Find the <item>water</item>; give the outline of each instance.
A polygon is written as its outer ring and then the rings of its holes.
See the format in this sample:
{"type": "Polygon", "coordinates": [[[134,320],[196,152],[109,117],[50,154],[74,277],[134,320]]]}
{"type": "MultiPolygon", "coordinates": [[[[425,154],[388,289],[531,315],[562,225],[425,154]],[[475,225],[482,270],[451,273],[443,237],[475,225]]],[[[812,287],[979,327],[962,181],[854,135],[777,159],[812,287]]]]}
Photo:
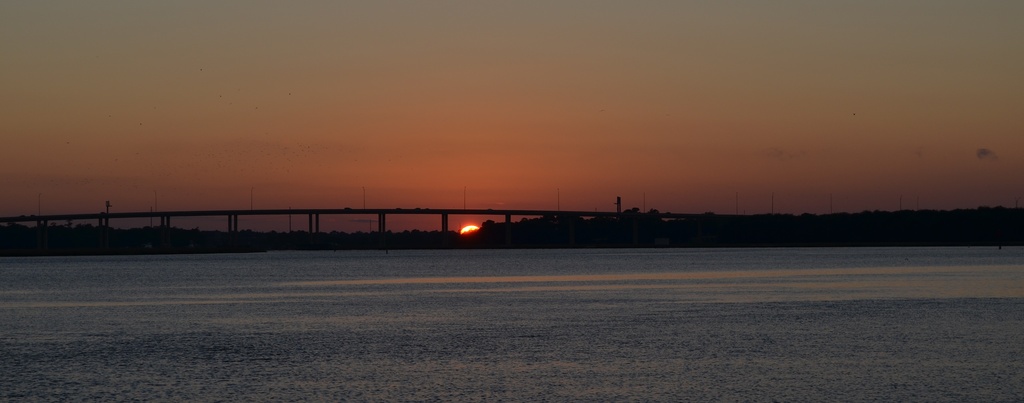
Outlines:
{"type": "Polygon", "coordinates": [[[830,248],[824,249],[489,250],[318,252],[284,252],[232,255],[0,258],[0,401],[144,400],[149,401],[308,401],[639,401],[836,401],[1024,401],[1024,248],[830,248]]]}

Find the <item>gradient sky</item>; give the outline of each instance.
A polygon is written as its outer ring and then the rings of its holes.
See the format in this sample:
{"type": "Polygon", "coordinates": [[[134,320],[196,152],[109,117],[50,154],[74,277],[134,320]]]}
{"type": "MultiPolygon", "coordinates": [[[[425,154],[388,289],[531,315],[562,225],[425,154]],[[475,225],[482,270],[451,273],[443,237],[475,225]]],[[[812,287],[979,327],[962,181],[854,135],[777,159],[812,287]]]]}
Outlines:
{"type": "Polygon", "coordinates": [[[255,208],[362,207],[364,186],[367,207],[463,207],[494,208],[612,210],[615,196],[623,196],[624,205],[675,212],[736,212],[757,213],[775,212],[828,214],[830,194],[834,211],[891,210],[907,208],[949,209],[1014,204],[1024,191],[1024,2],[1018,1],[441,1],[178,1],[162,2],[118,1],[8,1],[0,3],[0,215],[96,212],[109,199],[117,211],[249,208],[251,194],[255,208]]]}

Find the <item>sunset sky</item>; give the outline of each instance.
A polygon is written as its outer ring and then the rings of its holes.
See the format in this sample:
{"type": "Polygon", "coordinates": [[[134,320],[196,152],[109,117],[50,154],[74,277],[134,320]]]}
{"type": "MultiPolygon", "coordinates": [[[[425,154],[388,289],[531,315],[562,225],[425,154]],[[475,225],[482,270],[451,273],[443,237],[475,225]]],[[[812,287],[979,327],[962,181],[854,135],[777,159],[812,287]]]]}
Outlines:
{"type": "Polygon", "coordinates": [[[894,210],[902,208],[944,209],[1015,205],[1024,188],[1024,1],[350,1],[181,1],[4,1],[0,12],[0,216],[101,211],[107,199],[120,211],[250,208],[285,208],[362,208],[364,189],[367,207],[463,207],[490,208],[613,210],[616,195],[625,206],[675,212],[764,213],[783,213],[827,213],[833,211],[894,210]]]}

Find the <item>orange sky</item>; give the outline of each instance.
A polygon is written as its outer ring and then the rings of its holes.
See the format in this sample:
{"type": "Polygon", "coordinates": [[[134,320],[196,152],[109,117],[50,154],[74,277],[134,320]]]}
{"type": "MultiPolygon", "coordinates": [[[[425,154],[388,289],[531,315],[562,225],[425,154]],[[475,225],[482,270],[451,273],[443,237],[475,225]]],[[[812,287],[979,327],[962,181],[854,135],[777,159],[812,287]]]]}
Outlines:
{"type": "Polygon", "coordinates": [[[402,1],[356,2],[180,1],[157,4],[126,1],[3,2],[0,6],[0,215],[95,212],[108,200],[120,211],[248,208],[251,197],[255,208],[362,207],[364,187],[367,207],[462,207],[481,208],[612,210],[616,195],[627,205],[676,212],[735,212],[758,213],[775,212],[828,213],[830,194],[834,211],[890,210],[913,207],[944,209],[1014,204],[1024,189],[1024,3],[1001,1],[933,1],[744,2],[606,1],[438,2],[402,1]]]}

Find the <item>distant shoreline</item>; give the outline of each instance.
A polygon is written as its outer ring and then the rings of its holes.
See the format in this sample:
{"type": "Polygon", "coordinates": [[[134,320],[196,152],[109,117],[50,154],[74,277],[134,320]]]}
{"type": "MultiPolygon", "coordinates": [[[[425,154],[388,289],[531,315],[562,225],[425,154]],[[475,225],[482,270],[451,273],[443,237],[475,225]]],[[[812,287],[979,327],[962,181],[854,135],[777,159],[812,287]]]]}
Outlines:
{"type": "Polygon", "coordinates": [[[88,256],[168,255],[185,254],[254,253],[262,253],[270,251],[362,251],[385,250],[475,250],[530,249],[725,249],[748,248],[857,248],[880,247],[988,247],[996,248],[1024,246],[1024,243],[1017,242],[1001,244],[988,242],[966,243],[925,243],[921,242],[893,243],[872,243],[796,243],[718,244],[701,244],[664,246],[623,244],[623,245],[529,245],[497,246],[480,246],[441,248],[411,247],[379,248],[308,248],[274,249],[242,247],[206,248],[143,248],[47,249],[43,250],[37,249],[0,250],[0,257],[88,256]]]}
{"type": "Polygon", "coordinates": [[[264,248],[231,247],[229,248],[105,248],[85,249],[81,248],[69,249],[34,249],[0,250],[0,257],[73,256],[107,256],[130,255],[162,255],[185,254],[206,254],[229,253],[252,253],[267,252],[264,248]]]}
{"type": "MultiPolygon", "coordinates": [[[[488,220],[481,223],[478,230],[463,234],[448,229],[362,232],[321,231],[317,228],[310,231],[265,232],[233,228],[229,231],[160,227],[116,228],[88,223],[62,225],[39,223],[35,227],[14,223],[0,226],[0,256],[69,255],[124,255],[198,253],[253,252],[269,250],[395,250],[408,249],[649,248],[825,247],[976,246],[1024,245],[1024,209],[978,207],[972,210],[933,211],[929,210],[888,212],[872,211],[851,214],[726,216],[710,214],[671,217],[653,210],[647,213],[635,211],[590,218],[571,216],[548,215],[503,222],[488,220]]],[[[426,210],[408,210],[426,214],[426,210]]]]}

